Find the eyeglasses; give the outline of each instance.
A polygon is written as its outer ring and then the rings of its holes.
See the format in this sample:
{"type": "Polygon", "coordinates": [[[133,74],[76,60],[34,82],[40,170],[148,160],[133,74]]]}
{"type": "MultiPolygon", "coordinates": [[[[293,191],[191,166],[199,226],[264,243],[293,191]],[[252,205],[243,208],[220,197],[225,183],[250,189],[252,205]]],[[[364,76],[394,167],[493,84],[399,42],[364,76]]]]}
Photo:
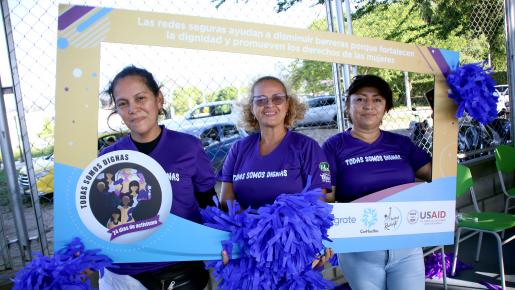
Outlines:
{"type": "Polygon", "coordinates": [[[261,95],[257,96],[253,96],[253,101],[254,105],[261,107],[265,106],[266,105],[270,102],[275,105],[279,105],[283,104],[286,100],[287,99],[287,95],[281,94],[276,94],[269,98],[267,96],[261,95]]]}

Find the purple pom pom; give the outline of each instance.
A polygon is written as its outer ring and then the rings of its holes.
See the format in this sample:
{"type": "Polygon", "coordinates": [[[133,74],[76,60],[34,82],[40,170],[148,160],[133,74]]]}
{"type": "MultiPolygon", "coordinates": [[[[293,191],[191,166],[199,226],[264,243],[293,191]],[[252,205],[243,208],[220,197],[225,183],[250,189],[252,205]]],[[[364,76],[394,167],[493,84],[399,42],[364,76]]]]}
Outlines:
{"type": "Polygon", "coordinates": [[[456,114],[457,118],[462,117],[464,110],[472,117],[479,122],[483,124],[487,124],[494,120],[497,116],[497,106],[498,96],[495,92],[495,83],[491,76],[491,68],[484,69],[485,63],[474,63],[462,65],[447,76],[447,82],[451,90],[450,96],[458,106],[456,114]]]}
{"type": "MultiPolygon", "coordinates": [[[[441,278],[443,277],[441,252],[437,252],[430,255],[426,256],[424,260],[425,262],[425,277],[430,279],[437,278],[441,278]]],[[[452,264],[453,254],[449,254],[445,253],[445,267],[447,276],[451,276],[451,270],[452,264]]],[[[473,268],[469,265],[465,264],[458,260],[457,262],[455,275],[456,275],[463,270],[469,269],[473,268]]]]}
{"type": "Polygon", "coordinates": [[[332,283],[325,280],[318,269],[311,269],[311,263],[324,248],[321,240],[329,240],[327,232],[333,223],[332,206],[320,200],[321,194],[320,189],[297,194],[283,194],[277,197],[273,204],[260,207],[256,215],[248,209],[240,210],[239,204],[235,201],[227,203],[230,210],[226,213],[217,208],[209,207],[201,212],[206,225],[222,230],[229,231],[231,235],[230,241],[223,241],[223,248],[228,251],[232,247],[239,249],[240,259],[231,259],[225,267],[221,261],[210,261],[206,263],[206,267],[214,269],[214,276],[219,281],[219,289],[323,289],[332,288],[332,283]]]}
{"type": "Polygon", "coordinates": [[[480,285],[481,284],[487,287],[487,289],[496,290],[502,290],[502,286],[490,283],[483,280],[484,281],[480,281],[480,285]]]}
{"type": "Polygon", "coordinates": [[[87,268],[93,271],[102,270],[106,267],[112,265],[112,260],[107,256],[98,254],[101,250],[85,250],[83,245],[79,238],[75,238],[64,248],[55,253],[54,257],[47,257],[37,253],[36,256],[32,261],[16,274],[14,281],[14,290],[30,289],[91,289],[90,282],[86,275],[83,273],[87,268]]]}

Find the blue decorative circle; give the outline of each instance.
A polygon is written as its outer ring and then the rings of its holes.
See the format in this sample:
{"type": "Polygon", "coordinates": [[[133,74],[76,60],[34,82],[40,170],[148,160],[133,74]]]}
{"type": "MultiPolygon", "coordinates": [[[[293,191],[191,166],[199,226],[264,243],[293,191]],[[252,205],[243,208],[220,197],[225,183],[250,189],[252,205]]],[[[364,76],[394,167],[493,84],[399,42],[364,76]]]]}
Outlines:
{"type": "Polygon", "coordinates": [[[59,37],[57,42],[57,46],[58,48],[63,49],[67,48],[69,43],[68,44],[68,40],[65,38],[63,38],[59,37]]]}
{"type": "Polygon", "coordinates": [[[376,223],[378,219],[376,210],[372,208],[368,208],[364,210],[363,215],[361,220],[366,227],[369,228],[376,224],[376,223]]]}

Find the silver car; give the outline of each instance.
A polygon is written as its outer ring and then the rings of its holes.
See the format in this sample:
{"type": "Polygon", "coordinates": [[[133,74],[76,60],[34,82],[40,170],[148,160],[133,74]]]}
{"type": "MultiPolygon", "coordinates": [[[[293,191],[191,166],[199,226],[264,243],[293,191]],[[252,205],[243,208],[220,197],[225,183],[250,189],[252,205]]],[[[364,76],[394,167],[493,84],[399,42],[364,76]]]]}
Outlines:
{"type": "Polygon", "coordinates": [[[234,110],[234,101],[221,101],[204,103],[197,105],[191,109],[181,118],[163,120],[162,123],[168,128],[173,130],[182,131],[188,130],[190,128],[197,128],[205,125],[222,123],[226,122],[233,123],[237,123],[237,116],[234,110]]]}
{"type": "Polygon", "coordinates": [[[337,114],[337,110],[334,96],[321,96],[309,99],[306,101],[308,108],[305,114],[304,119],[297,122],[297,126],[320,126],[325,125],[336,126],[337,114]]]}

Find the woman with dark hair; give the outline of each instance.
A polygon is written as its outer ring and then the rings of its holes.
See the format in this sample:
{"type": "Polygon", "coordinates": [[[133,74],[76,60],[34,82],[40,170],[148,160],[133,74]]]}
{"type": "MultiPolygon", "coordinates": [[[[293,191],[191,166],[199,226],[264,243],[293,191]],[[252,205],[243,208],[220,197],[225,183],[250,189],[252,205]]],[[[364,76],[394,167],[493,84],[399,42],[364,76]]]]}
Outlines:
{"type": "MultiPolygon", "coordinates": [[[[395,186],[413,182],[417,178],[427,181],[431,181],[431,158],[426,152],[419,148],[407,137],[380,129],[384,114],[393,107],[392,90],[386,81],[376,75],[361,75],[355,77],[347,92],[346,111],[352,123],[352,128],[329,138],[323,146],[330,165],[333,190],[330,198],[339,202],[350,202],[374,192],[395,186]],[[375,162],[366,162],[371,159],[375,162]]],[[[353,290],[382,290],[386,289],[399,290],[408,289],[412,290],[424,289],[425,285],[424,266],[421,248],[415,248],[339,254],[339,261],[344,275],[353,290]]]]}
{"type": "MultiPolygon", "coordinates": [[[[287,93],[287,89],[282,81],[272,76],[265,76],[255,81],[250,90],[250,96],[243,104],[243,121],[246,129],[258,132],[234,143],[223,165],[220,178],[222,182],[222,206],[226,206],[227,200],[237,200],[242,207],[256,209],[267,204],[273,203],[276,197],[283,193],[300,193],[307,185],[309,190],[319,188],[324,190],[330,190],[330,177],[326,159],[323,152],[317,142],[309,137],[287,129],[298,120],[303,118],[306,107],[296,97],[287,93]]],[[[333,254],[330,249],[321,259],[321,265],[333,254]]],[[[223,258],[227,262],[227,255],[223,252],[223,258]]]]}
{"type": "Polygon", "coordinates": [[[120,209],[116,208],[112,210],[111,217],[108,221],[107,224],[107,228],[110,229],[111,229],[121,224],[121,213],[120,209]]]}
{"type": "MultiPolygon", "coordinates": [[[[170,130],[158,125],[158,115],[163,112],[164,98],[159,86],[151,73],[144,69],[133,66],[128,66],[118,73],[111,82],[107,91],[114,106],[114,112],[120,115],[124,123],[130,129],[130,134],[120,139],[114,144],[101,151],[100,155],[117,150],[133,150],[146,154],[156,160],[168,174],[173,174],[181,177],[170,180],[173,191],[173,197],[171,213],[186,219],[200,223],[201,219],[199,208],[214,204],[212,197],[217,195],[214,189],[216,180],[209,161],[199,140],[190,135],[170,130]]],[[[168,289],[172,284],[173,289],[185,290],[194,289],[204,289],[209,279],[209,274],[205,269],[202,261],[185,262],[127,263],[120,263],[106,271],[100,282],[101,289],[110,289],[110,281],[125,279],[128,289],[168,289]]]]}

